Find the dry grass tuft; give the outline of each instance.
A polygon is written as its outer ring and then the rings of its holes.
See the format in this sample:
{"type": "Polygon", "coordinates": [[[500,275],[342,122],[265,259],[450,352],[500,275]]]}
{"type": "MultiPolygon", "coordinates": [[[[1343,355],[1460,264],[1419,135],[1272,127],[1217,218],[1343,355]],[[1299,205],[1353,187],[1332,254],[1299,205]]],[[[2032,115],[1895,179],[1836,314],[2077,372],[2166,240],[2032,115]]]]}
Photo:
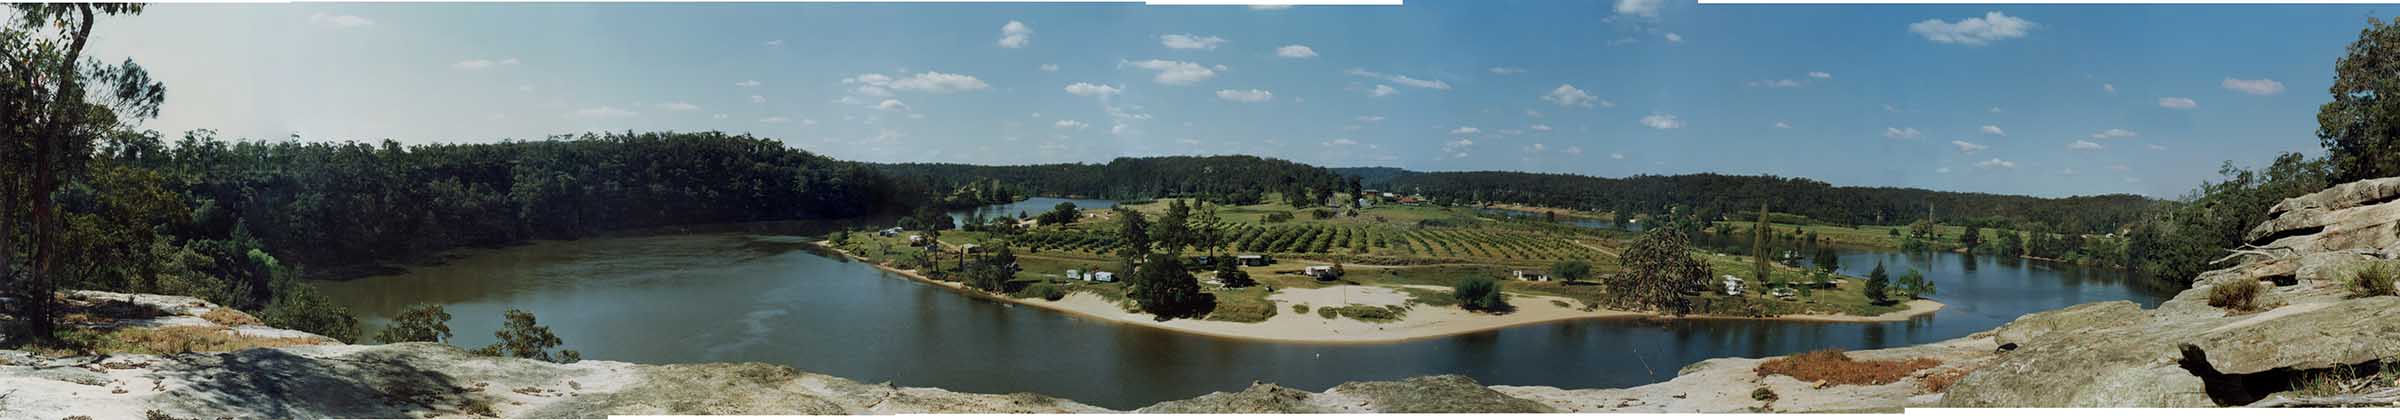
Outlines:
{"type": "Polygon", "coordinates": [[[1826,349],[1765,361],[1755,371],[1759,376],[1784,375],[1806,382],[1822,381],[1831,385],[1877,385],[1893,383],[1905,378],[1918,371],[1938,366],[1940,362],[1927,358],[1917,358],[1904,360],[1866,361],[1853,360],[1839,349],[1826,349]]]}
{"type": "Polygon", "coordinates": [[[2239,313],[2255,312],[2264,309],[2265,305],[2261,298],[2265,291],[2266,287],[2256,281],[2236,279],[2231,281],[2222,282],[2214,286],[2210,292],[2207,299],[2210,306],[2222,308],[2230,312],[2239,313]]]}
{"type": "Polygon", "coordinates": [[[1920,379],[1926,391],[1933,393],[1941,393],[1973,371],[1970,369],[1945,369],[1929,373],[1920,379]]]}
{"type": "Polygon", "coordinates": [[[199,316],[203,319],[221,325],[230,327],[246,325],[257,325],[262,324],[259,320],[248,314],[235,310],[219,307],[210,310],[199,316]]]}
{"type": "Polygon", "coordinates": [[[2344,285],[2350,292],[2353,297],[2389,296],[2400,295],[2400,285],[2395,284],[2400,281],[2400,267],[2395,267],[2396,262],[2379,260],[2366,262],[2355,268],[2349,273],[2344,285]]]}
{"type": "Polygon", "coordinates": [[[172,326],[155,328],[129,328],[112,331],[100,337],[91,347],[99,353],[114,353],[123,352],[161,354],[173,354],[195,352],[221,352],[257,348],[325,344],[319,340],[309,338],[255,337],[234,334],[229,328],[209,326],[172,326]]]}

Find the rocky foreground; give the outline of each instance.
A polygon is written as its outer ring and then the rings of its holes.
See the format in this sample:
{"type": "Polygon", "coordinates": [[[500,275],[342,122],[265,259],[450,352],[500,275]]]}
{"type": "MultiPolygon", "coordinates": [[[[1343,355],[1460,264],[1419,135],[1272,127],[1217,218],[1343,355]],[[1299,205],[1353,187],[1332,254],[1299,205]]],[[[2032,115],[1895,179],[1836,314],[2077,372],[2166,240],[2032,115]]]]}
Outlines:
{"type": "MultiPolygon", "coordinates": [[[[2390,406],[2400,398],[2400,375],[2375,375],[2384,360],[2400,358],[2400,296],[2360,296],[2343,285],[2356,265],[2400,256],[2400,178],[2357,181],[2276,205],[2272,219],[2251,232],[2241,266],[2203,274],[2193,288],[2149,311],[2129,302],[2101,302],[2028,315],[1992,331],[1920,346],[1845,353],[1859,362],[1910,362],[1888,380],[1843,384],[1760,372],[1778,359],[1723,358],[1692,364],[1668,382],[1622,389],[1485,386],[1459,375],[1348,383],[1318,392],[1267,384],[1160,403],[1135,411],[1169,413],[1537,412],[1826,412],[1893,411],[1907,407],[2184,407],[2353,405],[2390,406]],[[2210,294],[2240,282],[2270,284],[2250,309],[2210,306],[2210,294]]],[[[1072,401],[1026,393],[997,395],[869,384],[762,363],[646,365],[601,360],[564,364],[479,356],[439,344],[348,345],[312,335],[251,325],[244,316],[189,297],[78,292],[74,299],[130,304],[148,318],[86,319],[87,326],[209,335],[171,343],[198,350],[74,357],[0,350],[0,418],[135,418],[154,413],[181,418],[456,417],[598,417],[615,414],[774,414],[1071,413],[1112,411],[1072,401]]]]}

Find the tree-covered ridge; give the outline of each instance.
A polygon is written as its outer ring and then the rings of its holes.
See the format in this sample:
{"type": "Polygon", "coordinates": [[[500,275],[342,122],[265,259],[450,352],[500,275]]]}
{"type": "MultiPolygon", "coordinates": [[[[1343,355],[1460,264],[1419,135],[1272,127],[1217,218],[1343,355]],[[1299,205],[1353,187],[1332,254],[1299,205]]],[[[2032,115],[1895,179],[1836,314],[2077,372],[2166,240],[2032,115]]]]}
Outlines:
{"type": "Polygon", "coordinates": [[[1770,204],[1779,212],[1802,215],[1822,223],[1856,225],[1902,224],[1931,217],[1945,224],[2024,226],[2034,224],[2053,231],[2107,233],[2138,220],[2161,201],[2128,194],[2050,198],[1995,194],[1935,191],[1915,188],[1837,186],[1809,179],[1762,175],[1748,176],[1709,173],[1665,176],[1655,175],[1609,178],[1580,175],[1489,171],[1455,172],[1391,172],[1390,168],[1337,168],[1333,172],[1362,177],[1368,187],[1422,194],[1437,200],[1463,202],[1501,202],[1553,207],[1650,214],[1670,206],[1692,206],[1704,213],[1726,213],[1770,204]]]}
{"type": "Polygon", "coordinates": [[[1326,169],[1279,159],[1240,155],[1223,156],[1118,158],[1104,164],[1055,164],[998,166],[940,163],[875,164],[878,168],[898,178],[930,180],[930,185],[966,185],[981,180],[994,180],[1033,195],[1133,199],[1179,196],[1204,197],[1220,202],[1255,203],[1269,192],[1314,197],[1320,190],[1328,195],[1345,187],[1340,177],[1326,169]]]}
{"type": "MultiPolygon", "coordinates": [[[[163,190],[175,192],[191,210],[188,222],[166,226],[177,237],[191,239],[228,238],[242,231],[289,261],[320,267],[392,262],[456,247],[503,245],[531,239],[566,239],[609,230],[670,225],[852,217],[892,210],[918,197],[871,168],[790,148],[772,140],[719,133],[615,133],[484,144],[401,145],[395,142],[222,141],[198,131],[168,145],[153,134],[116,138],[102,151],[105,160],[163,175],[163,190]]],[[[79,213],[102,211],[68,202],[68,211],[79,213]]],[[[123,191],[93,191],[95,197],[119,196],[123,191]]]]}

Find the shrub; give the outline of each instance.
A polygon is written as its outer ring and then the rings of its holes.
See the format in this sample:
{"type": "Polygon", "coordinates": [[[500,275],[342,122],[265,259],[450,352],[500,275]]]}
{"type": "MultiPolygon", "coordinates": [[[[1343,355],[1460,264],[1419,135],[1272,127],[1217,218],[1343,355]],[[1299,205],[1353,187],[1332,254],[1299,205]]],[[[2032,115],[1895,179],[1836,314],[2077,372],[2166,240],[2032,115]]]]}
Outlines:
{"type": "Polygon", "coordinates": [[[1866,361],[1853,360],[1840,349],[1825,349],[1766,361],[1760,364],[1754,371],[1758,376],[1785,375],[1804,382],[1824,382],[1835,385],[1878,385],[1896,382],[1918,371],[1938,366],[1940,362],[1927,358],[1917,358],[1901,360],[1866,361]]]}
{"type": "Polygon", "coordinates": [[[488,356],[501,356],[532,359],[551,362],[570,363],[580,360],[580,353],[573,350],[560,350],[555,357],[550,353],[550,349],[560,346],[563,342],[545,326],[540,326],[535,316],[529,312],[509,308],[505,313],[504,328],[494,333],[499,342],[477,349],[475,353],[488,356]]]}
{"type": "Polygon", "coordinates": [[[230,327],[246,325],[256,325],[261,323],[258,319],[239,311],[228,308],[218,307],[203,313],[199,318],[221,325],[230,327]]]}
{"type": "Polygon", "coordinates": [[[1405,315],[1405,308],[1396,305],[1388,306],[1359,305],[1355,304],[1346,306],[1321,308],[1319,314],[1333,314],[1325,316],[1329,319],[1335,316],[1346,317],[1372,323],[1385,323],[1399,321],[1405,315]]]}
{"type": "Polygon", "coordinates": [[[345,309],[335,305],[317,293],[312,286],[288,279],[277,280],[273,299],[263,310],[261,319],[267,326],[309,332],[347,343],[356,342],[360,335],[356,319],[345,309]]]}
{"type": "Polygon", "coordinates": [[[1773,401],[1779,398],[1777,394],[1769,388],[1763,387],[1758,387],[1751,392],[1751,396],[1754,400],[1761,401],[1773,401]]]}
{"type": "Polygon", "coordinates": [[[411,308],[395,318],[392,324],[376,334],[376,340],[385,343],[418,342],[430,342],[445,343],[453,335],[445,323],[452,318],[441,305],[420,305],[411,308]]]}
{"type": "Polygon", "coordinates": [[[2260,297],[2265,292],[2265,286],[2256,281],[2244,279],[2238,279],[2229,281],[2221,282],[2213,287],[2208,296],[2208,305],[2236,312],[2249,312],[2261,309],[2260,297]]]}
{"type": "Polygon", "coordinates": [[[2345,283],[2353,297],[2389,296],[2400,295],[2400,290],[2396,290],[2395,280],[2400,280],[2400,268],[2395,268],[2390,261],[2369,261],[2354,269],[2345,283]]]}
{"type": "Polygon", "coordinates": [[[1306,304],[1295,304],[1291,306],[1294,313],[1301,314],[1307,314],[1311,312],[1311,307],[1306,304]]]}
{"type": "Polygon", "coordinates": [[[1462,279],[1454,286],[1453,295],[1459,302],[1462,308],[1472,311],[1506,312],[1510,308],[1498,284],[1490,278],[1474,276],[1462,279]]]}
{"type": "Polygon", "coordinates": [[[1034,297],[1039,297],[1045,300],[1052,301],[1062,300],[1066,295],[1065,291],[1051,284],[1045,283],[1032,285],[1023,291],[1023,296],[1034,297]]]}

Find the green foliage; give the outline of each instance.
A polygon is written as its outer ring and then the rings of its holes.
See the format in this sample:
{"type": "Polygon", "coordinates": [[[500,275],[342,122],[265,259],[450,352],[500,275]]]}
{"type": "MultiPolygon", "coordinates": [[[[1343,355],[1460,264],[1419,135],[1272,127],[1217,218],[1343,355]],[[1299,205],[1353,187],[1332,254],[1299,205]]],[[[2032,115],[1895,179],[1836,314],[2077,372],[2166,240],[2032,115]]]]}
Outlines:
{"type": "Polygon", "coordinates": [[[1912,267],[1899,277],[1896,284],[1899,293],[1911,299],[1919,298],[1935,294],[1935,286],[1921,273],[1912,267]]]}
{"type": "Polygon", "coordinates": [[[1892,302],[1890,295],[1891,282],[1883,264],[1879,261],[1875,268],[1870,271],[1864,287],[1864,293],[1870,302],[1878,304],[1887,304],[1892,302]]]}
{"type": "Polygon", "coordinates": [[[2333,176],[2325,159],[2309,159],[2296,152],[2279,156],[2270,166],[2262,170],[2235,167],[2228,161],[2219,172],[2225,179],[2204,184],[2156,220],[2157,241],[2128,245],[2128,255],[2141,257],[2134,268],[2137,274],[2159,284],[2186,285],[2201,272],[2227,266],[2210,263],[2224,255],[2224,250],[2241,245],[2249,230],[2264,222],[2271,207],[2284,199],[2325,189],[2333,176]]]}
{"type": "Polygon", "coordinates": [[[2400,263],[2384,260],[2362,262],[2352,269],[2343,284],[2353,297],[2391,296],[2400,295],[2400,286],[2396,286],[2395,282],[2400,280],[2400,263]]]}
{"type": "Polygon", "coordinates": [[[1036,219],[1039,224],[1047,226],[1071,224],[1081,218],[1081,212],[1073,202],[1060,202],[1051,211],[1043,213],[1036,219]]]}
{"type": "Polygon", "coordinates": [[[1511,309],[1498,283],[1489,278],[1480,276],[1470,276],[1458,280],[1453,287],[1453,295],[1459,303],[1462,308],[1472,311],[1505,312],[1511,309]]]}
{"type": "Polygon", "coordinates": [[[1692,303],[1686,292],[1704,290],[1714,272],[1708,265],[1691,257],[1687,236],[1678,229],[1655,229],[1647,232],[1625,251],[1621,260],[1625,270],[1603,282],[1603,286],[1618,305],[1682,315],[1691,313],[1692,303]]]}
{"type": "Polygon", "coordinates": [[[2383,177],[2400,176],[2400,117],[2400,96],[2392,93],[2400,90],[2400,44],[2400,20],[2387,21],[2369,17],[2357,39],[2347,47],[2345,56],[2336,60],[2329,101],[2321,106],[2317,115],[2317,135],[2328,152],[2333,183],[2383,177]]]}
{"type": "Polygon", "coordinates": [[[1572,259],[1555,263],[1550,267],[1551,275],[1555,278],[1562,281],[1578,281],[1590,277],[1592,273],[1592,266],[1588,261],[1577,259],[1572,259]]]}
{"type": "Polygon", "coordinates": [[[573,363],[581,359],[579,352],[572,350],[559,350],[554,356],[551,350],[562,345],[562,340],[553,334],[548,327],[539,325],[534,313],[509,308],[504,314],[505,319],[503,328],[495,333],[498,342],[475,350],[475,353],[488,356],[521,358],[560,363],[573,363]]]}
{"type": "Polygon", "coordinates": [[[1198,282],[1184,267],[1179,259],[1163,255],[1152,255],[1135,269],[1129,294],[1143,312],[1152,314],[1157,320],[1196,317],[1206,314],[1213,308],[1214,302],[1213,296],[1201,291],[1198,282]]]}
{"type": "Polygon", "coordinates": [[[392,324],[377,333],[374,338],[381,343],[428,342],[447,343],[452,334],[446,323],[453,317],[439,305],[426,304],[411,307],[393,319],[392,324]]]}
{"type": "Polygon", "coordinates": [[[1120,208],[1116,211],[1120,224],[1117,231],[1117,255],[1124,258],[1133,258],[1146,255],[1151,251],[1152,239],[1148,232],[1150,224],[1142,213],[1130,209],[1120,208]]]}
{"type": "Polygon", "coordinates": [[[963,282],[968,286],[988,292],[1006,292],[1008,282],[1013,279],[1020,270],[1017,258],[1009,247],[999,246],[997,251],[974,259],[962,268],[963,282]]]}
{"type": "Polygon", "coordinates": [[[271,256],[254,249],[248,256],[260,266],[258,276],[268,280],[273,300],[265,306],[260,318],[267,326],[309,332],[347,343],[356,342],[361,333],[357,321],[345,308],[334,305],[317,293],[314,287],[298,280],[297,269],[286,269],[271,256]]]}
{"type": "Polygon", "coordinates": [[[1813,264],[1822,272],[1837,272],[1840,267],[1840,262],[1838,253],[1834,249],[1823,247],[1819,247],[1813,257],[1813,264]]]}

